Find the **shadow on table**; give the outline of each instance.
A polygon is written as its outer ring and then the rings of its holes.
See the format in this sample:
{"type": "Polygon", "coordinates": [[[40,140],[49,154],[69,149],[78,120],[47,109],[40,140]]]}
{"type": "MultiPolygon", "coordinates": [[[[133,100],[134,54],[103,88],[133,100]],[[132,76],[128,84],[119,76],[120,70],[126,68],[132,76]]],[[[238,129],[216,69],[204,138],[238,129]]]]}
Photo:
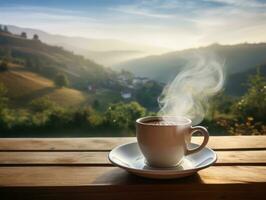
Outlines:
{"type": "Polygon", "coordinates": [[[139,184],[137,185],[156,184],[180,184],[197,183],[201,183],[203,182],[201,178],[197,173],[193,175],[186,177],[175,179],[151,179],[137,176],[133,174],[131,174],[126,171],[122,169],[117,168],[115,169],[112,168],[105,173],[99,176],[95,179],[93,183],[98,184],[104,184],[102,183],[113,185],[132,185],[139,184]]]}

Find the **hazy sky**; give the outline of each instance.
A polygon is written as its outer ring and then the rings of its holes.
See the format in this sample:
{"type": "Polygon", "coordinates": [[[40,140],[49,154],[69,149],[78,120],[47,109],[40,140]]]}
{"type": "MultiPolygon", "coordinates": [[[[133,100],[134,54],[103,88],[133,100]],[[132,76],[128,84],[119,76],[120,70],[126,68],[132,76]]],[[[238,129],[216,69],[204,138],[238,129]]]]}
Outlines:
{"type": "Polygon", "coordinates": [[[266,0],[175,0],[84,0],[66,1],[68,0],[47,0],[43,1],[37,0],[26,1],[18,0],[0,0],[0,23],[40,29],[52,33],[73,36],[79,36],[91,38],[113,38],[136,43],[155,45],[165,47],[172,49],[181,49],[205,45],[216,42],[225,44],[229,44],[245,42],[257,42],[266,41],[266,0]]]}

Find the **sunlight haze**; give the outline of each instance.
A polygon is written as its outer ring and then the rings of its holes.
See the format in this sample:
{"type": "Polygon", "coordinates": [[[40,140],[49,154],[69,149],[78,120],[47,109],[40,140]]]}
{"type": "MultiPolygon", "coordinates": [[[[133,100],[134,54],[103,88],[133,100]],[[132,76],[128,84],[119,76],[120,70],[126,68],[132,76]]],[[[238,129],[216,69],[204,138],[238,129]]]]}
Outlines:
{"type": "Polygon", "coordinates": [[[12,0],[10,1],[0,1],[0,23],[14,25],[42,30],[49,33],[70,36],[78,36],[88,38],[104,38],[115,39],[136,44],[157,46],[169,50],[176,50],[206,45],[218,42],[224,44],[232,44],[248,42],[261,42],[266,41],[266,1],[228,0],[202,0],[198,1],[194,0],[185,1],[173,0],[156,0],[146,1],[142,0],[130,1],[109,0],[91,1],[47,1],[43,2],[35,1],[26,1],[12,0]]]}

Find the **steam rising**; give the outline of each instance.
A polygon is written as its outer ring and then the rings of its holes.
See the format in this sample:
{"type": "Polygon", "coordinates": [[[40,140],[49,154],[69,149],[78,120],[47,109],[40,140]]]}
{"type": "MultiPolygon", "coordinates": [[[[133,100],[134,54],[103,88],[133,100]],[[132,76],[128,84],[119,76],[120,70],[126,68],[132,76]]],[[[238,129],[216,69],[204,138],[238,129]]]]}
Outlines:
{"type": "Polygon", "coordinates": [[[193,125],[199,124],[203,120],[208,108],[208,100],[218,92],[222,89],[224,82],[224,78],[223,67],[224,63],[219,62],[217,58],[213,56],[208,55],[195,55],[195,58],[191,59],[194,60],[188,64],[176,77],[170,84],[165,87],[161,95],[158,100],[159,104],[161,108],[158,115],[163,116],[183,116],[188,118],[192,120],[193,125]]]}

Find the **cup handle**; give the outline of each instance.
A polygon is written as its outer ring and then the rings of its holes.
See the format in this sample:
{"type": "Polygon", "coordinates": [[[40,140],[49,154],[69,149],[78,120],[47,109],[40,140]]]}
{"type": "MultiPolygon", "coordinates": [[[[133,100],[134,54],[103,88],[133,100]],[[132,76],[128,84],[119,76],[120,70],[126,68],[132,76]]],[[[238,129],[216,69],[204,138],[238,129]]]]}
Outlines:
{"type": "Polygon", "coordinates": [[[191,135],[192,135],[196,132],[200,132],[204,137],[202,144],[198,147],[192,149],[188,149],[188,146],[186,150],[186,155],[192,154],[197,152],[201,150],[207,145],[209,138],[209,134],[206,128],[201,126],[194,126],[196,127],[191,127],[191,135]]]}

